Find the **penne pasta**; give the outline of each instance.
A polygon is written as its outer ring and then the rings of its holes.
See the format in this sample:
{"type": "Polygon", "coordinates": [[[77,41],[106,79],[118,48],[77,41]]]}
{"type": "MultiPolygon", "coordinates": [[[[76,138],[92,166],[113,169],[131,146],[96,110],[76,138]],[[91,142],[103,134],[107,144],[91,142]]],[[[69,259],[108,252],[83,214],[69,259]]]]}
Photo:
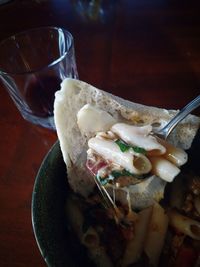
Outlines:
{"type": "Polygon", "coordinates": [[[144,251],[146,255],[147,255],[149,259],[150,265],[155,266],[159,265],[158,264],[159,259],[164,243],[166,234],[168,226],[168,217],[165,213],[164,209],[157,203],[155,203],[153,207],[152,214],[147,232],[147,236],[145,240],[144,247],[144,251]]]}
{"type": "Polygon", "coordinates": [[[88,142],[88,144],[89,148],[95,151],[95,152],[106,160],[115,163],[129,171],[129,172],[137,174],[144,174],[148,173],[151,169],[151,164],[147,157],[142,154],[131,151],[122,152],[117,144],[112,140],[105,139],[97,137],[93,138],[91,138],[88,142]]]}
{"type": "Polygon", "coordinates": [[[96,267],[114,267],[113,264],[107,254],[104,248],[105,247],[99,246],[97,247],[92,248],[90,247],[89,251],[89,255],[91,259],[94,263],[96,267]]]}
{"type": "Polygon", "coordinates": [[[176,211],[174,210],[172,210],[168,213],[169,217],[169,221],[170,225],[180,232],[194,239],[199,240],[200,240],[200,222],[199,222],[188,217],[182,215],[176,211]]]}
{"type": "Polygon", "coordinates": [[[178,166],[182,166],[183,165],[187,162],[188,158],[188,157],[187,153],[183,150],[179,148],[175,147],[171,144],[162,139],[158,138],[159,143],[163,145],[166,149],[166,151],[164,155],[163,156],[168,160],[174,164],[178,166]]]}
{"type": "MultiPolygon", "coordinates": [[[[151,173],[168,182],[172,182],[179,173],[180,171],[178,167],[187,162],[187,153],[184,151],[152,135],[152,125],[137,126],[124,123],[116,123],[106,132],[98,132],[95,137],[90,138],[88,141],[87,162],[96,162],[98,157],[107,164],[106,168],[99,167],[98,173],[98,177],[104,185],[111,181],[115,180],[116,176],[109,175],[116,171],[123,170],[128,171],[128,175],[122,175],[122,183],[118,182],[118,187],[128,186],[132,184],[140,182],[141,181],[131,179],[126,176],[142,175],[151,173]],[[101,171],[103,171],[103,176],[101,172],[101,171]]],[[[87,168],[95,175],[91,167],[87,168]]]]}
{"type": "Polygon", "coordinates": [[[89,256],[94,262],[97,267],[113,267],[113,265],[105,250],[105,248],[99,244],[99,238],[98,234],[93,227],[89,227],[87,231],[84,234],[83,229],[84,218],[81,210],[78,205],[77,201],[71,196],[70,195],[67,199],[66,204],[66,211],[68,216],[69,222],[76,235],[79,239],[81,243],[87,247],[89,256]]]}
{"type": "Polygon", "coordinates": [[[135,224],[134,238],[128,242],[126,248],[122,261],[122,267],[125,267],[138,261],[139,260],[143,250],[144,242],[145,237],[147,232],[148,227],[148,223],[149,223],[152,211],[152,207],[150,207],[148,208],[143,210],[138,213],[138,218],[135,224]]]}
{"type": "Polygon", "coordinates": [[[145,149],[147,151],[149,151],[155,155],[160,155],[165,153],[166,149],[163,145],[160,144],[154,136],[150,135],[150,134],[152,130],[152,126],[150,125],[141,126],[141,127],[136,126],[123,123],[116,123],[111,127],[111,131],[112,131],[120,137],[120,138],[126,142],[135,146],[141,147],[145,149]]]}
{"type": "Polygon", "coordinates": [[[168,182],[172,182],[177,175],[178,175],[180,171],[181,170],[169,161],[165,159],[162,157],[151,157],[149,158],[152,164],[152,173],[158,176],[164,180],[168,182]]]}
{"type": "Polygon", "coordinates": [[[86,246],[88,248],[92,247],[96,247],[99,246],[100,240],[99,241],[99,236],[95,229],[93,227],[89,227],[86,232],[83,233],[81,240],[82,244],[86,246]]]}

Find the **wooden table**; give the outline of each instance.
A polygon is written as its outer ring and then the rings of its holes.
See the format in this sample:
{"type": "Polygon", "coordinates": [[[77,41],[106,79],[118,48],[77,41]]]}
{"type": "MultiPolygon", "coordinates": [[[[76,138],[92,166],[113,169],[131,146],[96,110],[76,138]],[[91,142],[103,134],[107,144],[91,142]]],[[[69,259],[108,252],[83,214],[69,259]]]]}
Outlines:
{"type": "MultiPolygon", "coordinates": [[[[104,1],[101,8],[101,17],[97,6],[101,1],[90,1],[96,4],[91,12],[80,8],[83,1],[67,0],[16,0],[0,6],[0,40],[16,32],[39,26],[52,25],[63,27],[69,30],[74,35],[77,62],[80,79],[92,84],[98,87],[135,102],[169,108],[180,108],[190,100],[200,93],[200,1],[134,0],[104,1]]],[[[36,174],[43,158],[57,138],[56,133],[33,125],[23,120],[3,86],[0,84],[0,125],[1,129],[0,146],[0,267],[42,267],[46,266],[36,244],[31,223],[31,200],[33,187],[36,174]]],[[[198,109],[195,114],[200,114],[198,109]]]]}

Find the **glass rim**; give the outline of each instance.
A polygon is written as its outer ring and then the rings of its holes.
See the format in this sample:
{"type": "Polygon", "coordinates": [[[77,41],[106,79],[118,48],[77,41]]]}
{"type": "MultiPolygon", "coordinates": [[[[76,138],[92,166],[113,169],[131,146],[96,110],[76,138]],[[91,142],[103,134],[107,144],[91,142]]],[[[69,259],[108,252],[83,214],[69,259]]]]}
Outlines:
{"type": "Polygon", "coordinates": [[[61,27],[51,26],[41,26],[43,27],[38,27],[32,28],[19,32],[16,33],[0,41],[0,46],[9,40],[17,36],[23,35],[27,33],[35,32],[41,30],[49,29],[59,31],[59,30],[65,33],[70,37],[71,41],[69,48],[60,56],[56,58],[52,62],[47,65],[40,68],[26,71],[18,72],[7,71],[0,67],[0,76],[1,74],[8,75],[19,75],[30,74],[38,72],[42,70],[44,70],[57,64],[63,60],[72,48],[74,44],[74,39],[71,33],[67,30],[61,27]]]}

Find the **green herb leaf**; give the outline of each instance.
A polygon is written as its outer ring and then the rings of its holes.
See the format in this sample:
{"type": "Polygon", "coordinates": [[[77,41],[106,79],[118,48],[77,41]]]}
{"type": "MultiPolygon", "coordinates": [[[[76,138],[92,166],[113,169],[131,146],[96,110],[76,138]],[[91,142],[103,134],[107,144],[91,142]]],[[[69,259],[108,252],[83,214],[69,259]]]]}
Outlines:
{"type": "Polygon", "coordinates": [[[133,152],[144,154],[146,154],[146,150],[144,148],[136,146],[132,146],[126,143],[120,139],[117,139],[115,142],[119,147],[122,152],[125,152],[129,150],[129,149],[133,149],[135,151],[133,152]]]}
{"type": "Polygon", "coordinates": [[[105,186],[108,182],[108,177],[104,178],[102,178],[102,177],[97,175],[96,178],[101,184],[101,185],[105,186]]]}
{"type": "Polygon", "coordinates": [[[123,171],[115,171],[115,170],[111,172],[111,175],[115,178],[117,178],[123,176],[133,176],[135,175],[131,173],[125,169],[121,170],[123,171]]]}
{"type": "Polygon", "coordinates": [[[138,179],[143,179],[147,177],[149,175],[147,174],[139,175],[131,173],[127,170],[125,169],[121,170],[123,171],[117,171],[115,170],[111,172],[111,175],[116,179],[123,176],[127,176],[134,177],[138,179]]]}
{"type": "Polygon", "coordinates": [[[130,173],[128,170],[124,169],[122,171],[123,176],[134,176],[134,174],[130,173]]]}
{"type": "Polygon", "coordinates": [[[137,153],[146,154],[146,150],[145,149],[141,147],[133,146],[132,149],[137,153]]]}
{"type": "Polygon", "coordinates": [[[112,171],[111,174],[114,178],[117,178],[122,176],[122,172],[118,171],[112,171]]]}
{"type": "Polygon", "coordinates": [[[119,139],[115,141],[115,142],[119,147],[122,152],[124,152],[130,149],[132,147],[123,141],[119,139]]]}

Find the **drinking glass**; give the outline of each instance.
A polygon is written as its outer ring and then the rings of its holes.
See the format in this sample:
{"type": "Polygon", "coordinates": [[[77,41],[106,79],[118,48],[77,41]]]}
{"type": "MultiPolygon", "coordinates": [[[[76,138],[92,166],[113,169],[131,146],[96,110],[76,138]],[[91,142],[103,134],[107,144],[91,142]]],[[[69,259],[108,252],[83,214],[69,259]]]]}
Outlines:
{"type": "Polygon", "coordinates": [[[54,92],[60,89],[60,84],[65,77],[78,78],[78,74],[76,65],[73,38],[70,32],[64,29],[55,27],[40,27],[42,28],[31,29],[24,32],[13,35],[0,43],[0,76],[6,89],[16,105],[24,119],[28,120],[28,121],[50,129],[55,129],[53,114],[54,92]]]}

